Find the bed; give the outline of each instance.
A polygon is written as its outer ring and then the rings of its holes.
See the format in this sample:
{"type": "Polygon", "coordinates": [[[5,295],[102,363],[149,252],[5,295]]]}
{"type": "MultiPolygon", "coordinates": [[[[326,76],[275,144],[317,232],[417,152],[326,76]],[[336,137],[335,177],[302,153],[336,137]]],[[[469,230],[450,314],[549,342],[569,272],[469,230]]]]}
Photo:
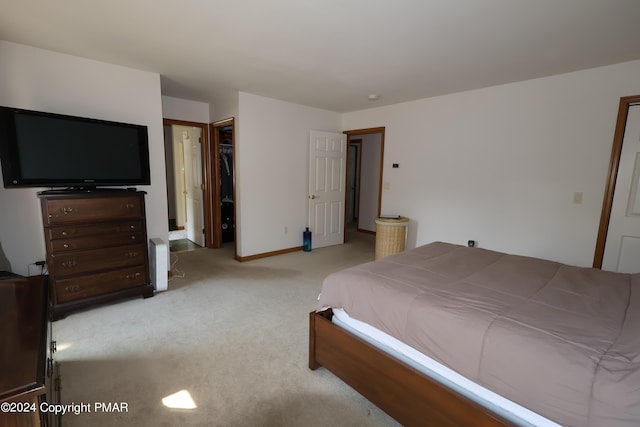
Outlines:
{"type": "Polygon", "coordinates": [[[315,369],[324,366],[404,425],[479,426],[517,425],[640,426],[640,274],[624,274],[564,265],[556,262],[439,242],[435,242],[405,252],[331,274],[324,280],[316,311],[310,314],[309,367],[315,369]],[[482,390],[479,395],[415,364],[368,334],[341,322],[336,313],[342,312],[356,323],[361,323],[443,367],[482,390]],[[515,406],[515,412],[486,401],[483,390],[515,406]]]}

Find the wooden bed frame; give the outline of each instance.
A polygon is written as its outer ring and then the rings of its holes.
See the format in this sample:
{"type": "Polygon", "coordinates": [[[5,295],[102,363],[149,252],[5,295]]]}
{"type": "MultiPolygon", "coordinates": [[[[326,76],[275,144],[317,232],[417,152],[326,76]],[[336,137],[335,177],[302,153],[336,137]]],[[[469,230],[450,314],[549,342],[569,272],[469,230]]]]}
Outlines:
{"type": "Polygon", "coordinates": [[[404,426],[448,426],[452,427],[469,426],[508,426],[512,424],[478,404],[443,385],[397,359],[387,354],[361,339],[331,322],[333,311],[329,309],[323,312],[310,312],[309,368],[313,370],[323,366],[345,382],[404,426]]]}

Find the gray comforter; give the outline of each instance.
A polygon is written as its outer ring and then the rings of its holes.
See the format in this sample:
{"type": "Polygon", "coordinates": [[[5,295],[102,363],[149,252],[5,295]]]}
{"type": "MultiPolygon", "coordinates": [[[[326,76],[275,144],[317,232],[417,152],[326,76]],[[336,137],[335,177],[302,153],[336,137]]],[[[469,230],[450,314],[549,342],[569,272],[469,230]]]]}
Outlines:
{"type": "Polygon", "coordinates": [[[640,274],[624,274],[569,266],[550,261],[437,242],[332,274],[324,280],[319,303],[320,307],[341,307],[352,317],[371,324],[478,383],[560,424],[575,426],[640,426],[640,274]]]}

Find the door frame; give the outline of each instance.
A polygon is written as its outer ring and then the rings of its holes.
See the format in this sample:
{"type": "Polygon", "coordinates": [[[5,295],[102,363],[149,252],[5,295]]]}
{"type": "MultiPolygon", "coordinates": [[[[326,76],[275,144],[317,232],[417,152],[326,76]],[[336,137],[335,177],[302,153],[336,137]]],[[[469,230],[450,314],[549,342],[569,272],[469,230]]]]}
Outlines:
{"type": "MultiPolygon", "coordinates": [[[[380,160],[380,170],[378,182],[378,198],[377,215],[379,216],[381,212],[382,191],[383,181],[382,182],[383,174],[384,156],[385,134],[385,126],[379,127],[360,129],[343,131],[343,134],[347,135],[347,144],[349,144],[350,137],[360,135],[373,134],[377,133],[381,135],[380,160]]],[[[347,169],[345,179],[345,188],[348,183],[349,165],[349,150],[347,150],[347,160],[346,165],[347,169]]],[[[347,228],[345,225],[344,230],[344,242],[348,241],[346,232],[347,228]]],[[[347,202],[346,198],[348,197],[348,190],[345,195],[345,207],[347,202]]],[[[346,217],[347,213],[345,208],[345,216],[344,220],[346,225],[346,217]]],[[[362,155],[361,151],[360,155],[362,155]]]]}
{"type": "Polygon", "coordinates": [[[210,144],[210,152],[211,172],[213,176],[211,192],[210,208],[213,216],[212,221],[212,231],[211,236],[212,248],[222,248],[222,243],[221,196],[219,191],[220,187],[220,159],[219,148],[220,140],[217,130],[222,127],[231,126],[232,130],[232,156],[234,164],[232,177],[233,193],[234,247],[234,253],[237,260],[237,226],[236,203],[237,203],[235,182],[236,170],[235,164],[236,152],[235,123],[234,116],[226,119],[220,120],[209,124],[210,132],[212,136],[212,144],[210,144]]]}
{"type": "Polygon", "coordinates": [[[215,181],[211,178],[213,177],[211,168],[212,160],[210,156],[211,151],[211,147],[209,135],[209,124],[203,123],[163,118],[163,125],[171,126],[176,125],[191,127],[196,127],[201,129],[202,147],[203,195],[204,219],[204,224],[205,244],[207,248],[212,248],[213,237],[212,234],[212,207],[213,201],[211,193],[211,188],[215,188],[215,181]]]}
{"type": "Polygon", "coordinates": [[[620,98],[618,113],[614,135],[611,155],[605,190],[597,239],[593,263],[593,268],[601,268],[603,260],[611,213],[618,172],[621,156],[623,142],[626,126],[629,107],[633,104],[640,103],[640,95],[635,95],[620,98]]]}

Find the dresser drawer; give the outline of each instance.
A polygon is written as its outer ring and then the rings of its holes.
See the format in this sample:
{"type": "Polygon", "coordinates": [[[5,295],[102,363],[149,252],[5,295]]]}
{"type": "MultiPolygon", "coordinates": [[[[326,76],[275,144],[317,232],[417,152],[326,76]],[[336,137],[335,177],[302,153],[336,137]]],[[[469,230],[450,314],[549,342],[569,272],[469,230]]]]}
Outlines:
{"type": "Polygon", "coordinates": [[[56,303],[59,304],[84,299],[138,286],[146,285],[148,281],[147,271],[144,265],[140,265],[131,267],[100,273],[59,280],[54,284],[54,288],[56,303]]]}
{"type": "Polygon", "coordinates": [[[100,249],[88,250],[80,252],[76,252],[53,254],[50,258],[49,267],[55,278],[67,277],[80,274],[90,273],[96,271],[111,269],[147,263],[147,246],[143,244],[100,249]]]}
{"type": "Polygon", "coordinates": [[[89,225],[67,225],[52,227],[45,230],[47,234],[48,240],[76,238],[90,236],[100,236],[121,233],[144,232],[144,221],[137,221],[125,221],[104,223],[100,223],[89,225]]]}
{"type": "Polygon", "coordinates": [[[50,225],[83,222],[92,222],[104,220],[112,220],[144,217],[144,211],[143,200],[140,196],[134,195],[129,196],[112,197],[66,198],[43,199],[43,217],[45,225],[50,225]]]}
{"type": "Polygon", "coordinates": [[[58,253],[68,251],[94,249],[135,244],[143,242],[145,237],[143,232],[131,232],[129,233],[116,233],[107,235],[82,237],[78,238],[71,238],[55,240],[50,240],[51,249],[53,253],[58,253]]]}

